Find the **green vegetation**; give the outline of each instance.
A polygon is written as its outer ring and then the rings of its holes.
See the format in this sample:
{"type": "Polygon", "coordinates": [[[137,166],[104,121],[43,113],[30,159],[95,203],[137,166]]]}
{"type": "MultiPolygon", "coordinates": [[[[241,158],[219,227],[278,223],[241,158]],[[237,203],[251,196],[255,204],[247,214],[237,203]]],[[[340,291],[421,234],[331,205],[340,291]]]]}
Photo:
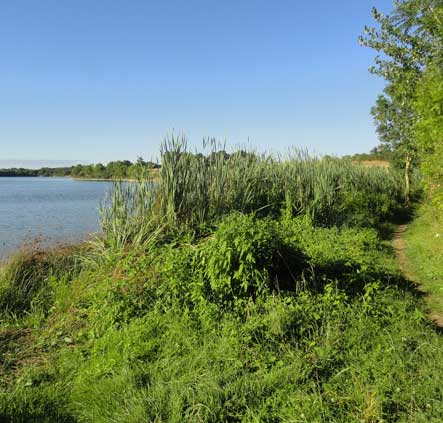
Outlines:
{"type": "Polygon", "coordinates": [[[389,421],[440,422],[443,416],[443,340],[422,312],[422,303],[411,286],[398,272],[389,243],[381,238],[387,226],[406,213],[403,176],[395,170],[354,166],[347,160],[313,158],[301,153],[281,159],[250,153],[218,154],[215,144],[206,156],[187,153],[183,140],[171,139],[163,145],[160,183],[117,184],[112,197],[103,209],[103,236],[87,247],[42,253],[24,253],[5,265],[0,274],[1,329],[0,420],[15,422],[315,422],[366,422],[389,421]]]}
{"type": "MultiPolygon", "coordinates": [[[[387,168],[356,166],[348,159],[320,158],[297,152],[282,158],[241,151],[228,154],[212,142],[205,153],[190,154],[184,138],[169,138],[162,146],[159,179],[153,184],[151,172],[129,174],[130,162],[75,169],[76,177],[139,178],[138,184],[118,184],[102,209],[103,236],[84,246],[46,251],[24,251],[0,267],[0,421],[13,422],[439,422],[443,421],[443,337],[426,313],[429,307],[440,313],[443,305],[441,264],[443,231],[441,214],[431,214],[441,208],[442,74],[437,52],[441,53],[443,6],[436,0],[399,0],[391,16],[373,12],[380,29],[367,28],[363,43],[382,53],[373,70],[389,82],[373,111],[383,146],[372,153],[389,155],[401,165],[387,168]],[[399,264],[429,292],[428,303],[399,269],[389,239],[396,224],[410,217],[418,199],[428,202],[407,232],[402,249],[408,261],[399,264]],[[422,197],[421,176],[427,195],[422,197]]],[[[135,164],[146,171],[147,164],[135,164]]]]}
{"type": "Polygon", "coordinates": [[[120,161],[115,161],[109,162],[106,166],[100,163],[91,165],[77,165],[71,168],[69,175],[73,177],[80,178],[103,179],[137,179],[147,171],[160,168],[158,164],[151,162],[146,162],[140,157],[135,164],[128,160],[120,161]]]}
{"type": "Polygon", "coordinates": [[[417,280],[428,295],[428,302],[434,318],[443,324],[443,304],[440,285],[442,281],[439,260],[441,256],[440,234],[443,220],[443,169],[441,159],[443,152],[443,66],[442,56],[443,34],[443,3],[439,0],[401,0],[394,3],[394,10],[386,16],[374,9],[373,14],[379,28],[365,28],[365,34],[360,40],[362,44],[375,49],[378,53],[372,72],[384,78],[388,84],[373,109],[373,113],[382,145],[392,151],[394,158],[403,160],[407,188],[412,168],[419,168],[426,195],[418,217],[410,227],[404,240],[405,257],[403,265],[407,273],[417,280]]]}
{"type": "Polygon", "coordinates": [[[414,280],[420,281],[421,287],[427,294],[426,298],[431,314],[431,316],[443,324],[443,280],[443,225],[442,221],[438,219],[434,209],[429,206],[425,206],[419,211],[418,215],[411,225],[410,224],[404,238],[405,242],[405,254],[407,259],[406,264],[408,272],[414,280]]]}
{"type": "Polygon", "coordinates": [[[20,168],[0,169],[0,177],[36,177],[43,176],[47,177],[52,176],[68,176],[71,168],[67,167],[61,167],[59,168],[52,168],[30,169],[20,168]]]}
{"type": "Polygon", "coordinates": [[[364,161],[380,161],[395,162],[396,158],[393,152],[385,145],[382,144],[376,147],[375,147],[368,153],[359,153],[342,157],[348,159],[359,162],[364,161]]]}
{"type": "Polygon", "coordinates": [[[268,156],[238,153],[230,156],[210,154],[211,160],[207,160],[199,155],[193,155],[182,151],[182,144],[175,140],[164,145],[161,173],[160,195],[158,201],[159,211],[155,209],[163,221],[172,222],[179,226],[185,224],[195,228],[213,221],[233,210],[249,213],[254,212],[262,216],[268,215],[277,216],[284,210],[292,215],[307,214],[318,224],[339,225],[351,220],[364,226],[374,226],[385,222],[402,210],[404,198],[404,183],[398,172],[388,172],[384,169],[367,169],[353,165],[350,161],[327,158],[323,159],[310,157],[302,152],[296,152],[292,155],[278,159],[268,156]]]}
{"type": "Polygon", "coordinates": [[[425,186],[434,207],[438,209],[440,216],[443,216],[443,169],[441,161],[443,152],[443,65],[435,63],[429,67],[420,83],[418,90],[417,99],[415,104],[419,119],[416,125],[416,135],[422,162],[422,171],[424,178],[425,186]]]}
{"type": "Polygon", "coordinates": [[[443,201],[443,196],[440,189],[442,176],[440,161],[443,142],[441,135],[443,110],[442,103],[442,91],[443,71],[441,55],[443,39],[443,5],[441,0],[399,0],[394,3],[394,10],[385,16],[374,7],[373,16],[379,27],[366,27],[364,33],[360,38],[361,44],[374,49],[378,54],[371,72],[384,78],[387,84],[372,110],[380,140],[385,147],[391,150],[398,163],[402,162],[405,173],[406,193],[409,189],[409,180],[412,170],[420,166],[424,175],[427,191],[435,199],[435,203],[439,208],[443,201]]]}
{"type": "Polygon", "coordinates": [[[135,164],[127,160],[109,162],[106,166],[100,163],[89,165],[78,165],[70,167],[31,169],[18,168],[8,169],[0,169],[0,177],[24,176],[33,177],[43,176],[48,177],[60,176],[64,177],[68,176],[76,178],[95,179],[118,179],[122,180],[131,179],[137,179],[149,172],[159,168],[158,164],[151,162],[146,162],[140,157],[135,164]]]}

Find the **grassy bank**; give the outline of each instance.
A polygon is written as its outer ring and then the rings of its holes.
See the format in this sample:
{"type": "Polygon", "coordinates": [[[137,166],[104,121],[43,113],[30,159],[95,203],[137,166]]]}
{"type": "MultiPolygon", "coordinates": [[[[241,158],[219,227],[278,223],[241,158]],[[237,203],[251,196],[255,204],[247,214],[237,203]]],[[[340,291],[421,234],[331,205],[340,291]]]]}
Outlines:
{"type": "Polygon", "coordinates": [[[416,217],[408,229],[404,237],[405,243],[405,254],[407,258],[407,270],[416,281],[419,281],[421,288],[428,294],[426,299],[432,317],[443,325],[443,222],[438,220],[434,209],[428,206],[423,206],[418,212],[416,217]]]}
{"type": "Polygon", "coordinates": [[[0,284],[1,326],[0,416],[2,421],[33,422],[441,422],[443,415],[443,340],[425,314],[423,304],[410,283],[399,273],[389,242],[383,239],[387,229],[408,212],[404,206],[402,178],[390,169],[356,167],[347,161],[313,158],[303,154],[281,159],[253,154],[225,155],[221,154],[189,155],[183,142],[174,140],[164,145],[160,184],[117,185],[112,198],[102,211],[104,236],[87,250],[67,252],[62,258],[21,259],[13,262],[0,284]]]}

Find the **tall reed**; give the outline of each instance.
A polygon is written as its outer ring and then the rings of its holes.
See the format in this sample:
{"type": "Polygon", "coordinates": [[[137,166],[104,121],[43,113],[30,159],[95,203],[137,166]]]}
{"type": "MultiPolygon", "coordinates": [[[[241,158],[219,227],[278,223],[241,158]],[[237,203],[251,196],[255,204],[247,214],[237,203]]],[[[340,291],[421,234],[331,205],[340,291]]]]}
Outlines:
{"type": "Polygon", "coordinates": [[[121,247],[127,243],[144,243],[153,227],[161,225],[175,228],[185,226],[195,228],[208,224],[233,211],[278,215],[284,212],[290,215],[308,214],[317,224],[339,224],[341,214],[354,212],[358,208],[367,214],[392,214],[404,199],[404,180],[397,171],[384,168],[355,166],[350,160],[312,156],[305,151],[295,150],[285,155],[276,156],[241,150],[229,154],[213,139],[203,143],[203,153],[193,153],[189,151],[186,138],[182,136],[169,136],[161,145],[161,168],[159,182],[153,182],[145,179],[133,184],[117,184],[110,200],[103,209],[103,230],[111,244],[121,247]]]}
{"type": "Polygon", "coordinates": [[[153,182],[148,172],[136,182],[127,182],[115,181],[112,189],[100,207],[101,223],[103,238],[96,239],[96,245],[101,251],[108,250],[113,252],[120,251],[130,244],[134,247],[145,247],[151,243],[153,234],[158,230],[158,223],[157,218],[159,216],[154,214],[155,210],[155,201],[157,194],[157,184],[153,182]]]}

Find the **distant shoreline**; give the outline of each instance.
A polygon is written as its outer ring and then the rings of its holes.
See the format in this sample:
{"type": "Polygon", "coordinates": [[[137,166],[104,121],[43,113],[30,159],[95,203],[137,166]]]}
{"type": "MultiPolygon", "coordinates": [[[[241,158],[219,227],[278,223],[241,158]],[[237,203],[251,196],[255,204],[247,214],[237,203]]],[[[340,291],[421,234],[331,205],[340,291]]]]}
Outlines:
{"type": "Polygon", "coordinates": [[[111,178],[99,178],[79,177],[75,177],[67,176],[64,178],[66,178],[78,181],[87,181],[106,182],[137,182],[137,180],[124,178],[125,179],[111,178]]]}
{"type": "MultiPolygon", "coordinates": [[[[97,178],[81,177],[77,177],[67,176],[64,178],[68,178],[74,180],[83,181],[87,181],[108,182],[138,182],[141,181],[137,179],[125,178],[120,179],[118,178],[97,178]]],[[[148,180],[143,180],[143,182],[150,181],[150,180],[155,181],[153,180],[158,181],[159,178],[158,175],[154,175],[156,176],[148,180]]]]}
{"type": "MultiPolygon", "coordinates": [[[[21,175],[0,175],[0,178],[58,178],[69,179],[77,181],[85,181],[108,182],[137,182],[140,180],[125,178],[121,179],[117,178],[99,178],[81,177],[65,176],[59,175],[61,176],[52,175],[48,176],[42,175],[37,176],[21,175]]],[[[154,181],[158,181],[159,177],[156,175],[152,178],[150,180],[154,181]]]]}

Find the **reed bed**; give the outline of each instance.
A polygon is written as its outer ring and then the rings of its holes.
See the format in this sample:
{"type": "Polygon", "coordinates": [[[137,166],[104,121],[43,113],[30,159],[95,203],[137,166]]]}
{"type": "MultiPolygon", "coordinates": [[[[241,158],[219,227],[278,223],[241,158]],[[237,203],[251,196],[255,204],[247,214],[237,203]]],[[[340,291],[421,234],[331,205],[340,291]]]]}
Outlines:
{"type": "Polygon", "coordinates": [[[355,220],[359,225],[370,226],[395,215],[404,202],[405,185],[401,173],[394,169],[387,168],[355,166],[350,160],[313,156],[303,150],[294,150],[284,155],[273,155],[241,150],[228,154],[220,144],[213,140],[205,141],[201,153],[190,153],[185,137],[170,136],[161,145],[162,164],[158,181],[153,181],[147,174],[136,183],[117,183],[109,199],[102,207],[102,227],[109,244],[119,248],[128,243],[143,244],[159,226],[170,228],[189,228],[198,229],[215,223],[222,217],[233,211],[278,217],[285,213],[294,216],[307,214],[317,225],[334,225],[355,220]]]}

